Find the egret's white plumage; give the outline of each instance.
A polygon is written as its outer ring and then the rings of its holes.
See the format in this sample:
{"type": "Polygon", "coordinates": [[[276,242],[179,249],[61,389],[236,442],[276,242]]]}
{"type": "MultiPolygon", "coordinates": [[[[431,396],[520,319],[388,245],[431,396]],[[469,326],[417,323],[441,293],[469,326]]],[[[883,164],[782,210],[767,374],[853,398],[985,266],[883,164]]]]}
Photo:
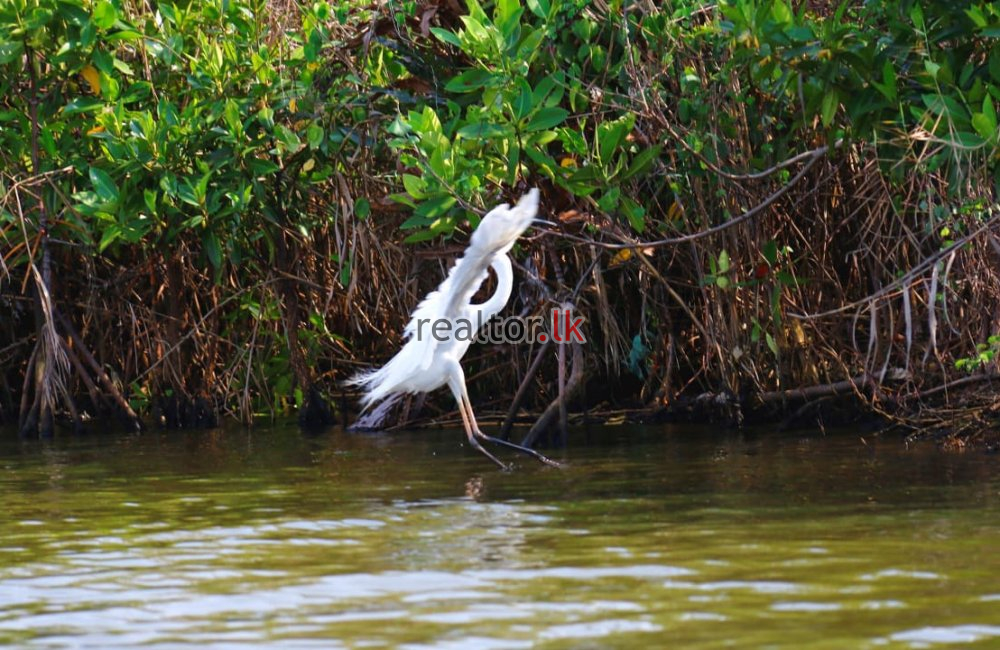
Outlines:
{"type": "Polygon", "coordinates": [[[538,209],[538,189],[532,189],[512,208],[507,204],[499,205],[484,216],[471,238],[468,248],[452,267],[444,281],[417,306],[404,330],[405,345],[390,361],[380,368],[358,374],[346,383],[363,388],[362,404],[365,408],[392,395],[410,393],[429,392],[447,384],[456,398],[470,443],[500,465],[506,466],[482,447],[477,438],[520,450],[550,464],[556,464],[533,450],[485,435],[478,429],[467,393],[460,361],[471,344],[471,336],[455,337],[459,324],[472,324],[476,330],[504,307],[510,298],[513,285],[513,272],[508,253],[518,238],[532,224],[538,209]],[[488,275],[488,268],[492,268],[497,276],[497,287],[491,298],[480,304],[471,304],[472,297],[488,275]],[[448,320],[450,336],[440,340],[431,333],[434,325],[448,320]]]}

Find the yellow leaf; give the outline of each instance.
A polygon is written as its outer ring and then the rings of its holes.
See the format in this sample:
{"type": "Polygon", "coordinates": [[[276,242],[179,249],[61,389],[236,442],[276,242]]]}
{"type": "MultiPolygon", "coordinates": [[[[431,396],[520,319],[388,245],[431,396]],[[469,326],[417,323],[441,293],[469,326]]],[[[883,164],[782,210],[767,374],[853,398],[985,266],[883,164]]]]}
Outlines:
{"type": "Polygon", "coordinates": [[[88,65],[81,70],[81,74],[84,78],[89,87],[91,93],[97,95],[101,93],[100,74],[92,65],[88,65]]]}
{"type": "Polygon", "coordinates": [[[295,98],[291,98],[289,102],[289,109],[292,113],[296,111],[297,103],[295,98]]]}
{"type": "Polygon", "coordinates": [[[633,253],[633,249],[627,248],[619,251],[614,255],[609,265],[613,268],[627,261],[632,257],[633,253]]]}
{"type": "Polygon", "coordinates": [[[560,162],[560,166],[564,168],[571,167],[576,167],[576,160],[572,157],[568,156],[563,158],[560,162]]]}
{"type": "Polygon", "coordinates": [[[302,171],[307,172],[311,171],[315,166],[315,162],[316,162],[314,158],[310,158],[302,165],[302,171]]]}
{"type": "Polygon", "coordinates": [[[797,319],[792,319],[792,329],[795,340],[798,345],[801,346],[805,345],[807,339],[805,331],[797,319]]]}
{"type": "Polygon", "coordinates": [[[101,133],[105,131],[105,127],[98,125],[87,131],[87,135],[93,135],[99,133],[101,133]]]}

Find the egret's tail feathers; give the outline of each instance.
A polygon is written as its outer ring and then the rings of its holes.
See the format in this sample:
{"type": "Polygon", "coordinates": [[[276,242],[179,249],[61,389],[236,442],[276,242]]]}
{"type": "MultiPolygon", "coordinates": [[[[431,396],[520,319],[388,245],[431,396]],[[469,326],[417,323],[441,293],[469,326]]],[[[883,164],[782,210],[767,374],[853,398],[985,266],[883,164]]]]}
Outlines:
{"type": "Polygon", "coordinates": [[[380,396],[376,394],[376,390],[379,385],[383,383],[380,376],[382,369],[375,369],[362,371],[343,381],[344,386],[361,388],[363,393],[359,400],[362,406],[362,412],[366,411],[371,405],[380,399],[380,396]]]}
{"type": "Polygon", "coordinates": [[[384,427],[390,416],[394,407],[402,396],[399,394],[394,394],[379,403],[373,409],[364,409],[348,430],[354,432],[366,432],[381,431],[384,427]]]}
{"type": "Polygon", "coordinates": [[[370,406],[385,399],[394,394],[415,392],[421,388],[412,384],[412,377],[419,374],[428,367],[432,360],[433,346],[427,345],[428,341],[420,341],[413,339],[404,345],[396,355],[380,368],[362,371],[345,381],[345,385],[357,387],[363,391],[360,401],[364,411],[370,406]]]}

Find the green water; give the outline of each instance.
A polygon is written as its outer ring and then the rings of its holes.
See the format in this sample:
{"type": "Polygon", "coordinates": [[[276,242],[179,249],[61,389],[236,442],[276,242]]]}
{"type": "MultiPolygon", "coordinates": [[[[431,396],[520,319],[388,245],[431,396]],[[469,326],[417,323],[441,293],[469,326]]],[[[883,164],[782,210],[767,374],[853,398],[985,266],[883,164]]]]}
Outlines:
{"type": "Polygon", "coordinates": [[[308,437],[290,428],[86,437],[45,443],[0,439],[0,644],[28,648],[660,648],[835,648],[1000,647],[1000,457],[977,452],[953,454],[855,435],[756,435],[659,428],[574,431],[565,471],[522,460],[514,473],[502,473],[460,443],[456,430],[368,437],[333,431],[308,437]]]}

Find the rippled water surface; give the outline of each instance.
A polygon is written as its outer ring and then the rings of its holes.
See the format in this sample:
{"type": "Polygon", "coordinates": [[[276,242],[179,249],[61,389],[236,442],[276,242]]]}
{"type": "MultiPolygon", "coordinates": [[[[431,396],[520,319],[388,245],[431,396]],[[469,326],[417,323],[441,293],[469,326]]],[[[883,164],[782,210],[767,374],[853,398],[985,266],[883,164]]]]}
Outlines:
{"type": "Polygon", "coordinates": [[[520,460],[517,471],[503,474],[460,443],[461,433],[450,431],[364,437],[335,431],[308,437],[290,428],[89,437],[44,443],[0,438],[0,645],[30,648],[240,648],[647,648],[788,647],[833,648],[1000,647],[1000,457],[975,452],[954,454],[851,434],[742,434],[661,428],[575,431],[561,471],[520,460]]]}

